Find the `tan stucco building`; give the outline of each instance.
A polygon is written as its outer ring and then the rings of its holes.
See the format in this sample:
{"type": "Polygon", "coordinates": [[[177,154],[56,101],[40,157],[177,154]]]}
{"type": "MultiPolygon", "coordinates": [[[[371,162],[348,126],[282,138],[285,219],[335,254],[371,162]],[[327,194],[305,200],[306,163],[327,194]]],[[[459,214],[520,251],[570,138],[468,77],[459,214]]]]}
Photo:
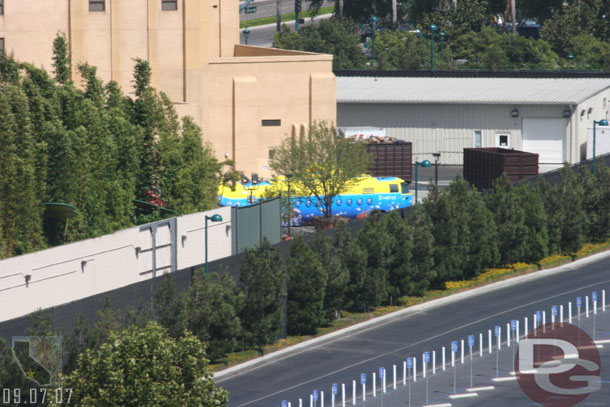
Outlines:
{"type": "Polygon", "coordinates": [[[85,61],[98,68],[98,75],[105,81],[116,80],[126,92],[131,92],[134,58],[148,59],[152,68],[152,85],[169,96],[180,115],[191,115],[203,127],[204,139],[212,142],[219,159],[230,158],[236,160],[237,168],[248,174],[255,172],[264,177],[270,176],[267,166],[270,148],[278,144],[284,136],[309,125],[312,120],[336,121],[336,97],[335,78],[332,72],[332,56],[239,45],[239,0],[0,0],[0,49],[20,60],[52,70],[52,43],[58,32],[65,32],[69,40],[73,66],[85,61]]]}

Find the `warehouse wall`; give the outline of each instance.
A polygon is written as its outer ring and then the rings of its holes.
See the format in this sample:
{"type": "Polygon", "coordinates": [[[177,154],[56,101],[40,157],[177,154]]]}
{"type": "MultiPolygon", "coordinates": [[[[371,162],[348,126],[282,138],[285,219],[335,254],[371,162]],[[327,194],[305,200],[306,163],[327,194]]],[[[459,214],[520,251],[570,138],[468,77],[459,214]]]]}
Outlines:
{"type": "MultiPolygon", "coordinates": [[[[508,148],[522,149],[522,119],[527,118],[563,118],[563,111],[570,108],[565,105],[484,105],[480,104],[468,105],[411,104],[378,104],[338,103],[337,114],[337,123],[338,127],[357,126],[367,126],[382,127],[386,129],[386,135],[413,142],[413,160],[433,159],[432,153],[441,152],[441,164],[463,164],[463,147],[474,147],[474,132],[480,129],[482,136],[482,147],[496,147],[498,133],[510,134],[508,148]],[[511,116],[511,112],[515,107],[519,112],[519,116],[515,118],[511,116]]],[[[566,122],[565,140],[569,142],[569,133],[568,118],[566,122]]]]}

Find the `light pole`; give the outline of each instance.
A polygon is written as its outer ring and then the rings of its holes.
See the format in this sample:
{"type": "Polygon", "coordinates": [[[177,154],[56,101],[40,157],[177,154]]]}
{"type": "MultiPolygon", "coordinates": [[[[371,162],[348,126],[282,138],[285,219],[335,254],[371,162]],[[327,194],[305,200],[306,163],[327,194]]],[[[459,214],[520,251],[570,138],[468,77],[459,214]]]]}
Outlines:
{"type": "Polygon", "coordinates": [[[208,276],[208,220],[212,221],[213,222],[220,222],[223,220],[222,216],[218,214],[213,214],[215,215],[209,216],[205,215],[205,270],[206,280],[208,276]]]}
{"type": "Polygon", "coordinates": [[[438,28],[435,24],[433,24],[430,26],[431,34],[431,70],[434,71],[434,32],[439,29],[438,28]]]}
{"type": "Polygon", "coordinates": [[[290,186],[290,179],[291,179],[293,175],[292,173],[288,173],[284,175],[287,179],[288,189],[288,213],[289,211],[288,218],[288,238],[292,237],[291,236],[291,225],[292,207],[291,196],[290,191],[291,193],[290,186]]]}
{"type": "Polygon", "coordinates": [[[372,24],[371,39],[372,37],[372,46],[371,51],[372,59],[374,62],[375,58],[375,36],[376,24],[378,20],[379,19],[375,16],[372,16],[371,20],[372,24]]]}
{"type": "Polygon", "coordinates": [[[250,34],[250,31],[248,27],[246,27],[243,31],[244,36],[245,40],[245,45],[248,45],[248,38],[250,34]]]}
{"type": "Polygon", "coordinates": [[[446,35],[446,33],[445,32],[441,30],[439,33],[440,38],[441,42],[441,46],[440,51],[441,58],[443,58],[444,43],[444,39],[446,35]]]}
{"type": "Polygon", "coordinates": [[[423,160],[422,162],[416,161],[415,164],[415,205],[417,205],[418,201],[418,168],[419,166],[424,167],[431,167],[432,163],[428,160],[423,160]]]}
{"type": "Polygon", "coordinates": [[[596,171],[596,125],[604,126],[608,126],[608,120],[604,119],[597,121],[593,120],[593,148],[592,146],[593,154],[593,172],[595,175],[596,171]]]}
{"type": "Polygon", "coordinates": [[[442,153],[433,153],[433,154],[435,161],[435,184],[438,185],[438,167],[441,154],[442,153]]]}

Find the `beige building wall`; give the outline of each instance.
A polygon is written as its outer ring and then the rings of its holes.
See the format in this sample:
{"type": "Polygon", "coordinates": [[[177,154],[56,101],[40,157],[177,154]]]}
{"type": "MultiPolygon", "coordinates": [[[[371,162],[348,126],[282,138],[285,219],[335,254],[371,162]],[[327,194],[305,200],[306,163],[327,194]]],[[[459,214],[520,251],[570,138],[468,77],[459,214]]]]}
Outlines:
{"type": "Polygon", "coordinates": [[[295,128],[306,127],[314,120],[336,121],[336,95],[335,78],[332,72],[332,56],[252,47],[239,45],[239,0],[177,0],[177,10],[162,10],[162,0],[105,0],[105,12],[89,11],[89,0],[4,0],[6,16],[0,16],[0,38],[5,38],[5,48],[19,60],[32,63],[52,71],[52,43],[58,32],[65,32],[70,43],[73,65],[73,80],[80,86],[75,66],[85,61],[98,69],[98,76],[105,82],[116,80],[126,93],[132,93],[134,58],[149,60],[152,70],[152,85],[169,96],[181,116],[190,115],[203,127],[204,139],[212,143],[219,159],[224,160],[226,154],[236,161],[237,168],[248,174],[255,172],[265,177],[272,175],[267,168],[269,151],[295,128]],[[263,126],[262,120],[274,120],[277,125],[263,126]]]}

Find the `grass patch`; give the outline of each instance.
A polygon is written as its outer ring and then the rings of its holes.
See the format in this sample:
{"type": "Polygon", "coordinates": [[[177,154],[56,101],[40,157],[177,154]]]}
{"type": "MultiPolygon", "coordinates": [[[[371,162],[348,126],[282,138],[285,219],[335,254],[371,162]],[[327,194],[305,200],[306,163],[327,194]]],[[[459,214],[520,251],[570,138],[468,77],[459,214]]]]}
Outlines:
{"type": "MultiPolygon", "coordinates": [[[[276,16],[269,16],[240,22],[240,28],[252,27],[257,26],[268,24],[272,24],[276,22],[276,16]]],[[[327,14],[334,13],[334,6],[329,6],[327,7],[322,7],[316,15],[322,15],[327,14]]],[[[281,16],[281,22],[291,21],[295,20],[295,12],[290,12],[292,13],[285,14],[281,16]]],[[[306,10],[301,12],[299,18],[310,18],[314,13],[310,10],[306,10]]]]}
{"type": "Polygon", "coordinates": [[[421,296],[406,296],[399,299],[399,305],[391,306],[383,306],[366,313],[352,312],[343,311],[341,318],[333,321],[330,326],[318,328],[318,334],[310,336],[289,336],[263,348],[262,352],[251,350],[229,354],[218,363],[210,366],[213,370],[217,371],[296,344],[381,316],[406,308],[469,289],[485,285],[490,283],[525,274],[541,269],[553,267],[581,258],[610,249],[610,240],[606,242],[585,244],[578,252],[568,255],[552,255],[540,260],[538,264],[516,263],[499,268],[489,269],[475,278],[468,280],[445,282],[446,290],[430,290],[421,296]]]}

